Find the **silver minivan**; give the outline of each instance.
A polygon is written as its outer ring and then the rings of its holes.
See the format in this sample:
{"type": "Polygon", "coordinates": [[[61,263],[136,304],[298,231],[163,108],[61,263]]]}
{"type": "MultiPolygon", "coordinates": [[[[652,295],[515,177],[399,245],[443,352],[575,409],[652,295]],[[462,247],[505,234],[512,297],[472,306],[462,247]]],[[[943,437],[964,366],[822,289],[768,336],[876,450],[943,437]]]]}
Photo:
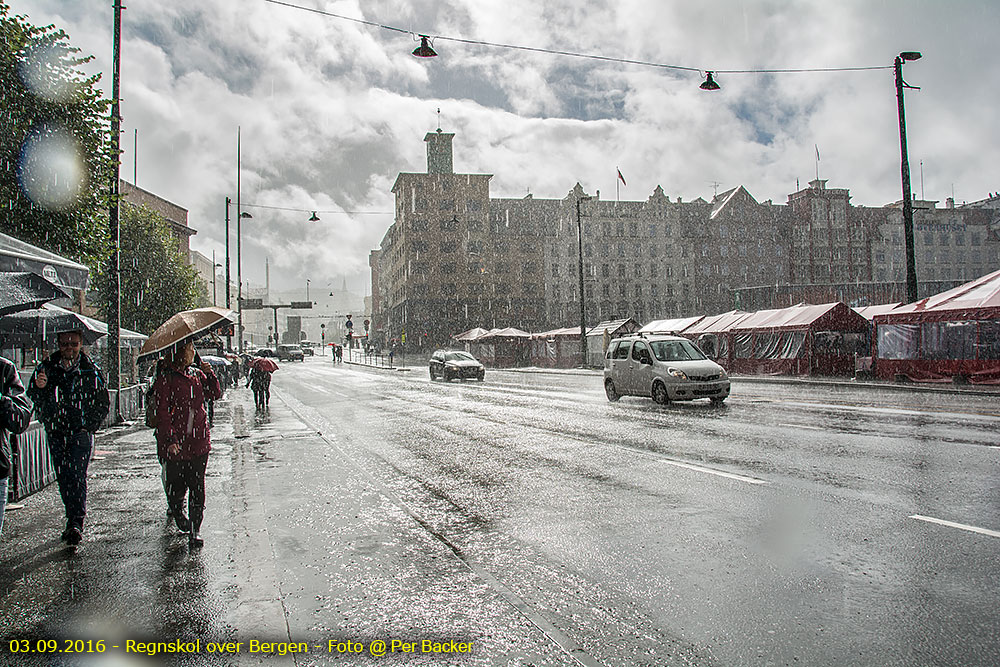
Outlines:
{"type": "Polygon", "coordinates": [[[683,337],[670,335],[632,335],[611,340],[605,356],[604,385],[608,399],[613,402],[626,395],[648,396],[658,403],[709,398],[714,404],[721,404],[730,394],[730,381],[724,369],[705,355],[694,343],[683,337]]]}

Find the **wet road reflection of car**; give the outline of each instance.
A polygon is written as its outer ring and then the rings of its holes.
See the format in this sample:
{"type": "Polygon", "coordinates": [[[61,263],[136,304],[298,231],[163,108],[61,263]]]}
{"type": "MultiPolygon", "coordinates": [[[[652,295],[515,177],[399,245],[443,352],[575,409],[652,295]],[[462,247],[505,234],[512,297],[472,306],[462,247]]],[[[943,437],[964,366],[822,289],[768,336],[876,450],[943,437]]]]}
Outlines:
{"type": "Polygon", "coordinates": [[[485,368],[473,355],[464,351],[438,350],[433,353],[429,361],[429,371],[432,381],[440,378],[447,382],[455,379],[467,379],[484,380],[485,368]]]}

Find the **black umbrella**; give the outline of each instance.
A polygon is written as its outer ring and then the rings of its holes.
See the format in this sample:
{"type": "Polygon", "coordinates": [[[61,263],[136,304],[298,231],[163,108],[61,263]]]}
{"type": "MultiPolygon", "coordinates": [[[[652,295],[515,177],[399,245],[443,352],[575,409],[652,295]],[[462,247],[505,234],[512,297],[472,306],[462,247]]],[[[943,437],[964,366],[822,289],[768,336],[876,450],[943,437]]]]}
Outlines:
{"type": "Polygon", "coordinates": [[[59,333],[71,331],[80,332],[84,345],[91,345],[108,333],[106,324],[95,319],[49,304],[45,304],[40,308],[26,310],[0,318],[0,335],[7,345],[17,344],[24,346],[32,346],[36,345],[53,346],[59,333]]]}
{"type": "Polygon", "coordinates": [[[42,304],[57,298],[66,297],[65,293],[52,283],[36,274],[28,272],[0,272],[0,316],[40,307],[42,304]]]}

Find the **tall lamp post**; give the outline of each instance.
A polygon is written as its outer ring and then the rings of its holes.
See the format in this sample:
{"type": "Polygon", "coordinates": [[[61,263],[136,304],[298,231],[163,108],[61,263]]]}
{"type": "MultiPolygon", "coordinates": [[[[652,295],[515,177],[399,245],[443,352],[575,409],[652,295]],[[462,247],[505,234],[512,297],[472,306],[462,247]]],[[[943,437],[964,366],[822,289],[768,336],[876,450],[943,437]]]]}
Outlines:
{"type": "MultiPolygon", "coordinates": [[[[229,239],[230,237],[230,207],[232,203],[232,199],[227,196],[226,201],[225,221],[226,223],[226,239],[225,244],[226,254],[225,269],[226,278],[225,282],[226,286],[225,304],[227,309],[231,309],[231,272],[230,249],[229,239]]],[[[244,212],[239,215],[239,218],[253,218],[249,213],[244,212]]],[[[229,350],[233,349],[231,343],[231,336],[227,335],[227,346],[229,350]]],[[[239,250],[239,238],[240,228],[238,220],[237,225],[237,247],[239,250]]],[[[238,274],[239,281],[239,252],[237,252],[238,274]]]]}
{"type": "Polygon", "coordinates": [[[903,88],[919,89],[905,83],[902,77],[902,62],[907,61],[914,61],[921,58],[921,52],[901,52],[894,60],[895,83],[898,107],[898,117],[900,137],[901,170],[902,192],[902,208],[905,248],[906,270],[906,291],[908,303],[916,302],[918,298],[917,280],[915,266],[914,234],[913,225],[913,212],[905,126],[904,99],[903,88]]]}
{"type": "Polygon", "coordinates": [[[212,258],[213,262],[213,277],[212,281],[213,297],[213,306],[217,306],[217,291],[216,287],[217,269],[222,267],[222,264],[216,263],[216,259],[215,250],[213,250],[213,254],[212,258]]]}
{"type": "Polygon", "coordinates": [[[241,169],[240,146],[240,129],[238,126],[238,133],[237,156],[238,160],[237,179],[237,196],[236,200],[237,220],[237,280],[238,284],[237,301],[238,320],[237,324],[238,342],[238,349],[241,354],[244,351],[242,309],[241,253],[241,219],[252,219],[251,213],[241,211],[240,198],[240,185],[241,169]]]}
{"type": "Polygon", "coordinates": [[[581,366],[586,366],[587,362],[587,354],[586,333],[585,329],[586,323],[586,311],[585,306],[584,283],[583,254],[581,210],[580,206],[581,201],[588,201],[593,198],[584,196],[580,197],[576,200],[576,216],[578,228],[578,249],[579,253],[578,258],[579,280],[580,316],[580,338],[581,366]]]}

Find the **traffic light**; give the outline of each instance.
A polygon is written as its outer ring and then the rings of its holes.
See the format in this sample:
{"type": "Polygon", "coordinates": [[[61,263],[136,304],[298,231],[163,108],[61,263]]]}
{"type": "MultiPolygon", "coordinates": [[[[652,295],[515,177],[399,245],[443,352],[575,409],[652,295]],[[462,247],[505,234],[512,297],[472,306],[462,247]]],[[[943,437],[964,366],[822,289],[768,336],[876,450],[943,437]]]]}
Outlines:
{"type": "Polygon", "coordinates": [[[370,323],[370,319],[366,319],[363,321],[363,325],[366,332],[369,330],[370,323]]]}

